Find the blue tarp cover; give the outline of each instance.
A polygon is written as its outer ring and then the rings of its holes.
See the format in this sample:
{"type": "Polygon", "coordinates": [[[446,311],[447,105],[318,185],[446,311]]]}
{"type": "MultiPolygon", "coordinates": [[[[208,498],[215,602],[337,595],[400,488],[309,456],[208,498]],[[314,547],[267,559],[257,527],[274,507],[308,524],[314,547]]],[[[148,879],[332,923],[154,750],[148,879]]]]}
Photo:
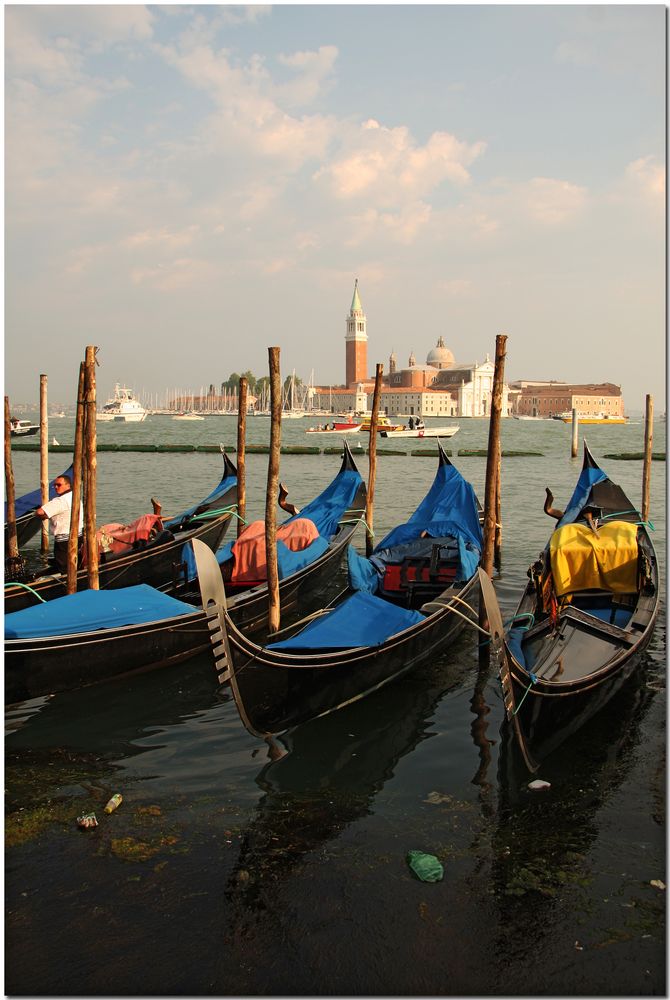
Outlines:
{"type": "MultiPolygon", "coordinates": [[[[41,497],[41,489],[38,488],[15,499],[15,516],[17,519],[26,513],[41,506],[42,502],[41,497]]],[[[52,499],[57,495],[53,484],[58,475],[49,484],[49,499],[52,499]]],[[[71,477],[73,472],[72,465],[61,475],[67,475],[71,477]]],[[[7,518],[7,504],[5,501],[5,522],[7,518]]]]}
{"type": "Polygon", "coordinates": [[[585,505],[592,487],[597,483],[608,479],[606,473],[598,467],[590,466],[582,470],[570,501],[562,517],[558,522],[556,530],[566,524],[573,523],[577,518],[580,512],[585,505]]]}
{"type": "Polygon", "coordinates": [[[111,590],[86,590],[5,615],[5,639],[33,638],[89,632],[102,629],[162,620],[186,614],[193,614],[196,608],[162,593],[143,583],[136,586],[111,590]]]}
{"type": "MultiPolygon", "coordinates": [[[[339,522],[346,511],[350,506],[362,481],[360,473],[354,469],[343,469],[323,492],[303,508],[294,517],[308,518],[315,524],[320,535],[330,539],[337,531],[339,522]]],[[[295,518],[289,518],[285,523],[288,523],[295,518]]]]}
{"type": "Polygon", "coordinates": [[[339,650],[360,647],[380,646],[390,637],[424,620],[425,616],[418,612],[399,607],[369,593],[357,592],[347,598],[332,611],[306,626],[301,633],[292,638],[268,645],[268,649],[290,652],[339,650]]]}
{"type": "Polygon", "coordinates": [[[439,467],[431,488],[414,513],[406,523],[395,528],[375,546],[374,553],[418,538],[423,530],[434,537],[460,537],[470,542],[481,552],[483,540],[475,494],[473,488],[449,462],[439,467]]]}
{"type": "Polygon", "coordinates": [[[164,527],[170,529],[179,524],[186,518],[194,514],[196,510],[205,504],[210,505],[219,497],[224,495],[227,491],[237,483],[237,476],[228,476],[221,480],[217,487],[204,499],[200,501],[176,517],[168,521],[164,521],[164,527]]]}

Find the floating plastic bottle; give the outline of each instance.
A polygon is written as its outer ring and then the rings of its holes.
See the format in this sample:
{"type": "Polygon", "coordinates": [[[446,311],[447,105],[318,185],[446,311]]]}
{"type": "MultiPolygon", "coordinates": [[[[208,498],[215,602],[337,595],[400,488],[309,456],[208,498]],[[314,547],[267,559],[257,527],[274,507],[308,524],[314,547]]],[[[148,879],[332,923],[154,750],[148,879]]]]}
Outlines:
{"type": "Polygon", "coordinates": [[[122,800],[122,795],[119,793],[115,793],[110,799],[106,805],[104,809],[105,813],[111,813],[121,804],[122,800]]]}

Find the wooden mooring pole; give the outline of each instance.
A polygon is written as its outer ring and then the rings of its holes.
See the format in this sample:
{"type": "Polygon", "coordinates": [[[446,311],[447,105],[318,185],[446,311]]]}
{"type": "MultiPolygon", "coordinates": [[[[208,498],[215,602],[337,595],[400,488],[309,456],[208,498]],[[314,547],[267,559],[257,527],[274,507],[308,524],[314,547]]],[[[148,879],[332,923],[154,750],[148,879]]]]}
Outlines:
{"type": "Polygon", "coordinates": [[[246,421],[248,390],[248,379],[241,375],[239,382],[239,397],[237,431],[237,481],[238,485],[237,494],[238,498],[237,505],[238,509],[237,534],[238,538],[245,527],[246,513],[246,421]]]}
{"type": "Polygon", "coordinates": [[[16,521],[15,494],[15,485],[11,454],[11,421],[9,397],[5,395],[4,400],[5,443],[4,452],[7,511],[6,519],[7,527],[7,558],[17,560],[19,555],[16,521]]]}
{"type": "MultiPolygon", "coordinates": [[[[48,435],[47,374],[40,374],[40,478],[41,500],[42,507],[49,499],[49,469],[48,448],[49,444],[48,435]]],[[[48,519],[44,519],[41,525],[41,551],[45,556],[49,551],[49,528],[48,519]]]]}
{"type": "Polygon", "coordinates": [[[72,509],[68,542],[67,569],[67,579],[66,592],[73,595],[77,590],[78,554],[78,530],[79,518],[78,514],[82,500],[83,490],[83,462],[84,440],[85,406],[85,363],[81,362],[79,371],[73,456],[72,509]]]}
{"type": "Polygon", "coordinates": [[[494,559],[494,549],[496,529],[496,517],[500,444],[500,428],[507,335],[501,334],[496,337],[496,350],[490,415],[485,488],[482,567],[489,577],[493,577],[494,559]]]}
{"type": "Polygon", "coordinates": [[[268,633],[278,632],[280,626],[280,605],[276,537],[276,499],[278,494],[281,430],[282,389],[280,371],[280,347],[269,347],[271,431],[267,481],[265,516],[265,528],[268,600],[268,633]]]}
{"type": "Polygon", "coordinates": [[[578,452],[578,441],[579,421],[577,409],[573,408],[572,411],[572,424],[571,447],[571,457],[576,459],[578,452]]]}
{"type": "Polygon", "coordinates": [[[86,482],[84,515],[86,548],[87,558],[86,562],[89,589],[99,589],[99,557],[96,533],[97,483],[97,445],[96,422],[96,376],[95,371],[97,347],[87,345],[86,352],[85,375],[85,404],[86,408],[85,431],[85,454],[86,482]]]}
{"type": "Polygon", "coordinates": [[[366,556],[370,556],[374,548],[374,533],[373,528],[375,483],[376,477],[377,432],[383,364],[377,364],[376,369],[369,437],[369,470],[366,500],[366,556]]]}
{"type": "Polygon", "coordinates": [[[647,394],[646,399],[645,426],[645,439],[643,473],[641,517],[643,521],[648,521],[650,508],[650,492],[651,476],[652,454],[653,430],[653,397],[647,394]]]}

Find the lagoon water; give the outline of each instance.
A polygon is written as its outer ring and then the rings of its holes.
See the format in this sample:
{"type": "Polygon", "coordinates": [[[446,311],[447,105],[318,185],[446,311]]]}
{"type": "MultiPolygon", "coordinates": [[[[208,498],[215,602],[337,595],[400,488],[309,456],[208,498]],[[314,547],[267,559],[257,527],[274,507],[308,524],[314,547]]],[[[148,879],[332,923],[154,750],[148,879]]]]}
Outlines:
{"type": "MultiPolygon", "coordinates": [[[[245,732],[227,689],[218,690],[208,655],[172,668],[6,708],[5,779],[7,804],[5,992],[11,995],[458,996],[665,995],[666,561],[665,462],[653,463],[651,513],[665,594],[655,634],[636,677],[579,736],[555,754],[539,772],[552,786],[542,794],[528,790],[529,776],[511,766],[498,679],[479,670],[476,634],[470,631],[437,660],[367,699],[288,734],[284,758],[270,761],[266,745],[245,732]],[[436,855],[444,865],[444,880],[430,885],[414,878],[405,859],[411,849],[436,855]],[[95,810],[98,828],[78,831],[75,816],[95,810]],[[120,808],[106,816],[103,806],[114,791],[124,796],[120,808]]],[[[502,461],[503,565],[495,583],[504,614],[512,614],[528,566],[542,548],[553,522],[542,511],[545,485],[562,507],[570,497],[582,460],[570,458],[571,427],[558,422],[504,420],[502,450],[542,453],[502,461]]],[[[218,455],[100,452],[98,460],[98,522],[129,519],[146,511],[155,495],[171,515],[208,492],[221,475],[218,455]]],[[[410,514],[434,478],[436,458],[406,455],[378,458],[374,526],[378,537],[410,514]]],[[[236,444],[235,418],[213,416],[191,424],[156,416],[134,426],[99,425],[98,441],[236,444]]],[[[604,458],[608,454],[643,451],[644,425],[581,428],[600,465],[639,503],[643,462],[604,458]]],[[[340,466],[337,455],[284,455],[280,472],[293,502],[302,505],[327,484],[340,466]]],[[[488,422],[459,419],[460,431],[446,443],[457,466],[483,497],[486,460],[456,455],[458,450],[487,448],[488,422]]],[[[267,456],[247,455],[248,516],[263,517],[267,456]]],[[[17,451],[13,456],[17,495],[36,485],[38,456],[17,451]]],[[[307,419],[284,423],[282,444],[337,445],[339,438],[304,435],[307,419]]],[[[247,422],[249,443],[268,443],[269,421],[256,417],[247,422]]],[[[53,419],[49,431],[63,444],[73,439],[73,421],[53,419]]],[[[380,442],[379,448],[435,450],[433,442],[380,442]]],[[[665,453],[665,424],[655,423],[653,451],[665,453]]],[[[50,454],[50,474],[61,472],[68,456],[50,454]]],[[[359,455],[359,470],[367,478],[368,456],[359,455]]]]}

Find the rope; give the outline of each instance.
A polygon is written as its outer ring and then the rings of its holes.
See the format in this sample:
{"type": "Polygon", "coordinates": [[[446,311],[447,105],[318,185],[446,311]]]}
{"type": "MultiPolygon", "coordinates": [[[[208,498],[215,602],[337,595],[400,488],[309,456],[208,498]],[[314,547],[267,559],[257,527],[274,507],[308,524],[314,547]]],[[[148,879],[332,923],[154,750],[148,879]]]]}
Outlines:
{"type": "Polygon", "coordinates": [[[199,514],[194,514],[191,520],[200,520],[214,518],[227,513],[237,517],[246,524],[246,523],[237,512],[235,508],[237,505],[206,511],[199,514]]]}
{"type": "Polygon", "coordinates": [[[533,685],[537,683],[537,678],[533,673],[529,674],[531,681],[522,698],[512,714],[515,715],[518,713],[527,695],[533,685]]]}
{"type": "MultiPolygon", "coordinates": [[[[491,634],[482,628],[464,614],[455,608],[453,604],[439,601],[429,601],[422,605],[422,610],[426,608],[443,608],[449,610],[456,615],[464,620],[468,624],[472,626],[488,638],[489,642],[491,639],[491,634]]],[[[463,604],[473,614],[475,613],[473,608],[460,598],[454,596],[450,600],[463,604]]]]}
{"type": "Polygon", "coordinates": [[[4,586],[5,588],[12,587],[20,587],[27,590],[35,596],[41,603],[46,603],[45,599],[42,598],[33,588],[26,584],[17,581],[15,582],[5,582],[4,586]]]}
{"type": "MultiPolygon", "coordinates": [[[[631,509],[629,510],[607,514],[602,517],[603,521],[613,518],[621,517],[627,514],[635,514],[640,513],[635,509],[631,509]]],[[[644,526],[649,528],[655,532],[655,527],[650,520],[641,520],[634,522],[637,526],[644,526]]]]}

